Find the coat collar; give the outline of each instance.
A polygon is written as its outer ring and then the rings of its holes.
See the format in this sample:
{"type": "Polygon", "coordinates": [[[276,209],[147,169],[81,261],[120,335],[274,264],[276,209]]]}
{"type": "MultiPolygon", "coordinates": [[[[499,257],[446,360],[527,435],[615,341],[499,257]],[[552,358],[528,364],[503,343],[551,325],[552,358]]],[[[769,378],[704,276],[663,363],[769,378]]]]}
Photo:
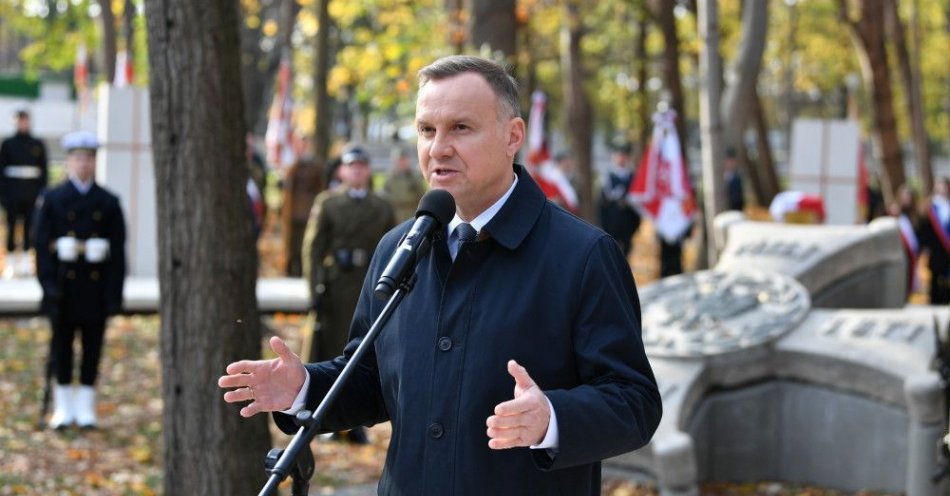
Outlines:
{"type": "Polygon", "coordinates": [[[539,218],[546,203],[546,198],[537,185],[522,165],[514,164],[514,171],[519,179],[514,191],[499,211],[483,229],[492,238],[500,245],[510,250],[516,249],[527,236],[539,218]]]}

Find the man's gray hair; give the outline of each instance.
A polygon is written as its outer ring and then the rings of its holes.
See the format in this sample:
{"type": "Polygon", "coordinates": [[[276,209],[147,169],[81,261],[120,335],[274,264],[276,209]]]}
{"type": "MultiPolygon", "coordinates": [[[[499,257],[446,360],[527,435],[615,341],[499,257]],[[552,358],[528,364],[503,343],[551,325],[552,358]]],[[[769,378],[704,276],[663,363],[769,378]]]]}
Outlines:
{"type": "Polygon", "coordinates": [[[469,72],[479,74],[486,80],[498,99],[501,106],[499,114],[500,118],[509,117],[507,118],[521,117],[519,93],[517,81],[506,71],[506,68],[495,62],[481,57],[465,55],[454,55],[441,58],[421,69],[418,73],[419,86],[420,90],[428,81],[445,79],[450,77],[469,72]]]}

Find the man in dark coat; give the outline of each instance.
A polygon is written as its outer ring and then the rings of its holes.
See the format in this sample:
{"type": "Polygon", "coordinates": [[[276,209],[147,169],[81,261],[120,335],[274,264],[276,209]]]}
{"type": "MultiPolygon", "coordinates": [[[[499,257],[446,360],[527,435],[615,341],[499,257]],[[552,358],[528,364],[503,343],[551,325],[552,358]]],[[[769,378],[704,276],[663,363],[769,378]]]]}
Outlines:
{"type": "Polygon", "coordinates": [[[28,275],[33,266],[29,258],[31,243],[30,231],[35,203],[40,193],[47,186],[48,164],[46,148],[43,142],[31,135],[31,124],[29,112],[19,109],[15,115],[16,134],[0,143],[0,200],[6,212],[7,224],[7,257],[3,275],[8,278],[20,275],[28,275]],[[16,238],[19,225],[22,225],[22,245],[17,247],[16,238]]]}
{"type": "Polygon", "coordinates": [[[726,151],[723,164],[724,166],[724,182],[726,187],[727,205],[727,210],[744,211],[744,193],[742,181],[738,168],[736,149],[730,147],[726,151]]]}
{"type": "MultiPolygon", "coordinates": [[[[432,239],[432,250],[417,266],[418,280],[346,387],[323,426],[328,429],[391,420],[393,434],[378,491],[381,495],[592,495],[600,493],[601,460],[638,448],[648,443],[661,417],[661,399],[641,340],[639,303],[632,274],[622,253],[610,236],[548,202],[524,168],[512,162],[524,141],[525,125],[519,114],[516,82],[497,64],[477,57],[454,56],[441,59],[421,70],[416,115],[420,167],[431,187],[448,191],[456,199],[456,217],[432,239]]],[[[219,382],[227,402],[253,401],[240,412],[247,417],[262,411],[294,412],[300,406],[315,407],[386,303],[373,297],[374,286],[411,222],[407,221],[386,235],[379,246],[363,288],[344,355],[331,361],[303,366],[278,337],[271,340],[276,360],[233,362],[219,382]]],[[[292,428],[290,416],[275,416],[282,429],[292,428]]]]}
{"type": "Polygon", "coordinates": [[[124,245],[126,234],[123,214],[118,198],[94,182],[97,141],[93,134],[85,132],[75,132],[64,136],[63,145],[67,152],[66,164],[68,179],[58,186],[45,192],[39,203],[34,228],[37,251],[37,275],[43,291],[42,310],[50,317],[52,332],[50,361],[54,378],[54,412],[49,424],[52,428],[61,428],[74,423],[81,427],[95,427],[97,423],[95,404],[95,387],[104,339],[106,318],[121,311],[123,284],[126,270],[124,245]],[[73,343],[77,331],[81,334],[82,354],[79,385],[72,389],[73,343]]]}
{"type": "Polygon", "coordinates": [[[930,204],[925,217],[920,220],[920,249],[928,253],[928,268],[931,274],[929,293],[931,305],[940,305],[950,303],[950,179],[943,177],[935,182],[930,204]]]}
{"type": "Polygon", "coordinates": [[[629,143],[623,142],[613,145],[612,162],[603,178],[598,199],[598,213],[601,227],[616,240],[625,256],[629,257],[632,247],[632,238],[639,228],[641,221],[640,213],[627,201],[627,196],[633,176],[633,172],[630,161],[631,147],[629,143]]]}

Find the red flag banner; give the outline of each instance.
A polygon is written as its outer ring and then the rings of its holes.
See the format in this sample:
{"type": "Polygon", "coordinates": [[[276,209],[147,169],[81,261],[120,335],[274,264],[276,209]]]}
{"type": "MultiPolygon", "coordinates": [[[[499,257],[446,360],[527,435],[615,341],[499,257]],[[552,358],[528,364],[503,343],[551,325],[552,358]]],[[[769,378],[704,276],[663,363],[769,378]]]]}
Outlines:
{"type": "Polygon", "coordinates": [[[653,117],[654,127],[651,142],[642,157],[640,165],[628,192],[628,200],[635,204],[642,212],[652,220],[659,235],[668,242],[674,242],[680,240],[690,228],[695,210],[695,201],[681,152],[680,142],[675,126],[676,114],[672,109],[655,113],[653,117]]]}
{"type": "Polygon", "coordinates": [[[564,173],[552,162],[544,125],[547,99],[543,92],[535,91],[532,95],[532,106],[528,122],[528,145],[527,168],[531,176],[548,199],[574,213],[578,211],[579,204],[577,194],[564,173]]]}
{"type": "Polygon", "coordinates": [[[532,105],[528,122],[528,155],[527,159],[528,165],[537,166],[547,161],[550,157],[547,141],[545,138],[544,123],[547,99],[544,93],[540,91],[536,91],[532,93],[532,105]]]}
{"type": "Polygon", "coordinates": [[[134,72],[132,61],[127,51],[122,50],[116,53],[116,66],[114,82],[114,87],[119,88],[125,87],[133,83],[134,72]]]}
{"type": "Polygon", "coordinates": [[[285,54],[281,59],[279,70],[275,96],[270,109],[268,125],[265,135],[268,162],[273,166],[282,169],[288,167],[296,161],[296,153],[293,146],[293,135],[292,118],[293,104],[291,92],[292,74],[291,65],[289,56],[285,54]]]}

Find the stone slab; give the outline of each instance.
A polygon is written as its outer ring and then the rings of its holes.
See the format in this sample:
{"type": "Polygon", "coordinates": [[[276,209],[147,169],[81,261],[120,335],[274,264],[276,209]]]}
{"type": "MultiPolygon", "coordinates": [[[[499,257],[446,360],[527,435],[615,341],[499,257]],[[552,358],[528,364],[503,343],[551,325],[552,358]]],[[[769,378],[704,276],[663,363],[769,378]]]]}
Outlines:
{"type": "MultiPolygon", "coordinates": [[[[259,310],[266,313],[279,312],[301,313],[309,311],[309,295],[305,280],[298,278],[264,278],[258,280],[256,290],[259,310]]],[[[0,281],[0,315],[11,315],[34,314],[38,312],[42,293],[41,287],[35,278],[0,281]]],[[[125,280],[123,310],[128,313],[157,313],[159,299],[159,287],[157,278],[130,277],[125,280]]]]}

